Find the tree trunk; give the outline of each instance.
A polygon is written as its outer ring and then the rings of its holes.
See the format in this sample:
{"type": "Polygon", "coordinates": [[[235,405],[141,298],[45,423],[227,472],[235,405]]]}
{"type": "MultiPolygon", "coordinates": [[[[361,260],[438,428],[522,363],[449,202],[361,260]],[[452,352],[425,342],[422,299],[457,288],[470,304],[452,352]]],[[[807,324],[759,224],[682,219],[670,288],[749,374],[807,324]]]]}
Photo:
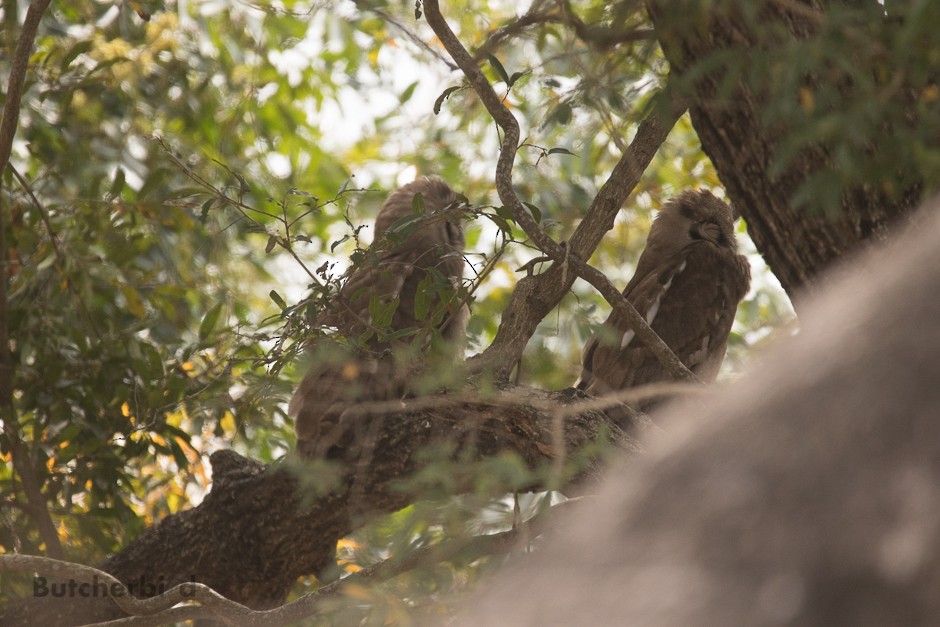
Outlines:
{"type": "Polygon", "coordinates": [[[803,208],[794,207],[791,196],[815,173],[834,170],[825,145],[806,147],[781,173],[771,171],[784,138],[795,129],[792,120],[775,118],[772,124],[767,123],[767,106],[772,97],[798,99],[800,94],[770,94],[769,78],[755,74],[730,76],[719,59],[743,59],[745,66],[755,57],[783,47],[788,40],[810,38],[829,4],[815,0],[763,1],[759,6],[760,33],[737,2],[703,3],[684,0],[649,0],[648,6],[661,46],[673,72],[690,79],[688,95],[691,118],[705,153],[709,156],[732,202],[747,222],[748,233],[792,300],[815,283],[820,272],[870,238],[881,239],[896,220],[915,209],[920,197],[919,184],[894,199],[869,185],[843,190],[840,211],[826,211],[821,203],[813,201],[803,208]]]}

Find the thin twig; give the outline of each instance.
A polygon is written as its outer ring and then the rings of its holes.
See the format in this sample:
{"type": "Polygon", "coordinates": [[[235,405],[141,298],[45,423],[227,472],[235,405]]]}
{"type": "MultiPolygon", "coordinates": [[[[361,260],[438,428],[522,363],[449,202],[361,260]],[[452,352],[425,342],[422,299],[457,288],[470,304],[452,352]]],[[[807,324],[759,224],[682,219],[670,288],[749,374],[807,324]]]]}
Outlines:
{"type": "Polygon", "coordinates": [[[411,30],[393,15],[375,6],[373,6],[361,0],[354,0],[354,3],[359,10],[371,12],[379,17],[384,22],[391,25],[397,29],[408,39],[422,50],[447,66],[450,71],[455,71],[459,68],[438,51],[426,42],[416,33],[411,30]]]}

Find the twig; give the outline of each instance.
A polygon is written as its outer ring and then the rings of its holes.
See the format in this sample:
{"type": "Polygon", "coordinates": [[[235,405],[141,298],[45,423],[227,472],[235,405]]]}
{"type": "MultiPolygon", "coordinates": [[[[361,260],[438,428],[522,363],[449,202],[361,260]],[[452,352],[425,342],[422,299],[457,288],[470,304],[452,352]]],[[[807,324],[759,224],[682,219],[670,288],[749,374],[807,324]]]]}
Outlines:
{"type": "Polygon", "coordinates": [[[521,405],[530,406],[565,418],[593,411],[600,411],[623,404],[637,403],[652,398],[675,395],[680,396],[708,393],[709,387],[696,383],[672,383],[653,383],[623,390],[596,398],[588,398],[559,406],[558,401],[540,400],[517,392],[503,391],[493,395],[484,397],[476,390],[464,392],[450,392],[410,398],[381,401],[363,401],[351,403],[345,411],[354,414],[373,416],[414,412],[460,405],[472,405],[482,407],[517,407],[521,405]]]}
{"type": "Polygon", "coordinates": [[[458,39],[442,16],[437,0],[425,0],[424,7],[428,22],[444,46],[461,69],[496,123],[503,131],[503,139],[497,163],[495,179],[499,199],[511,210],[516,221],[531,240],[557,263],[564,264],[600,292],[613,308],[625,316],[631,328],[666,369],[679,380],[699,381],[696,377],[649,326],[645,320],[600,271],[585,262],[575,254],[568,254],[567,248],[556,242],[543,231],[528,212],[516,194],[512,184],[512,172],[515,155],[519,144],[520,132],[517,120],[504,105],[476,63],[458,39]]]}
{"type": "Polygon", "coordinates": [[[574,12],[568,2],[560,2],[547,10],[543,10],[544,2],[534,2],[525,14],[498,28],[490,34],[481,46],[475,50],[474,57],[478,60],[484,59],[488,54],[492,54],[504,41],[519,34],[528,28],[542,24],[554,23],[568,25],[582,41],[597,48],[607,49],[620,44],[655,39],[655,33],[652,29],[640,28],[628,30],[619,30],[599,28],[584,23],[574,12]]]}
{"type": "Polygon", "coordinates": [[[385,23],[390,24],[404,34],[408,39],[422,50],[447,66],[449,70],[454,71],[458,69],[456,66],[437,50],[424,41],[419,35],[412,31],[394,16],[388,12],[360,0],[354,0],[354,3],[358,9],[370,12],[379,17],[385,23]]]}

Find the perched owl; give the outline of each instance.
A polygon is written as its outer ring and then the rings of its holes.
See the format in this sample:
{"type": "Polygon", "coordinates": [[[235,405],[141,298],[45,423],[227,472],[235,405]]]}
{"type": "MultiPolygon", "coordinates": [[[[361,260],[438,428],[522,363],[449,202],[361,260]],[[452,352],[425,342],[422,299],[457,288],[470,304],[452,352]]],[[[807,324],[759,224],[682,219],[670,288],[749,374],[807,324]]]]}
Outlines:
{"type": "MultiPolygon", "coordinates": [[[[749,265],[745,257],[738,254],[733,225],[735,216],[728,205],[707,191],[689,190],[668,201],[654,221],[635,273],[622,293],[687,367],[705,381],[714,381],[723,360],[737,305],[748,292],[750,281],[749,265]]],[[[622,315],[613,311],[597,334],[585,346],[582,356],[583,371],[575,386],[595,396],[654,382],[670,381],[672,377],[643,343],[639,340],[622,315]]],[[[648,409],[649,405],[640,404],[642,409],[648,409]]]]}
{"type": "Polygon", "coordinates": [[[288,413],[294,417],[299,451],[304,456],[324,457],[348,439],[353,439],[354,412],[347,411],[358,401],[378,401],[399,398],[406,393],[407,382],[421,363],[412,359],[415,353],[425,353],[433,342],[435,349],[459,357],[462,350],[468,310],[455,293],[464,273],[464,234],[456,213],[457,194],[438,177],[425,177],[401,187],[387,198],[375,221],[375,240],[362,264],[348,272],[331,308],[318,314],[315,324],[335,327],[355,348],[332,343],[319,347],[313,358],[314,365],[301,383],[290,402],[288,413]],[[410,366],[402,367],[392,352],[412,348],[410,366]],[[439,337],[417,334],[392,335],[397,331],[430,327],[439,337]]]}

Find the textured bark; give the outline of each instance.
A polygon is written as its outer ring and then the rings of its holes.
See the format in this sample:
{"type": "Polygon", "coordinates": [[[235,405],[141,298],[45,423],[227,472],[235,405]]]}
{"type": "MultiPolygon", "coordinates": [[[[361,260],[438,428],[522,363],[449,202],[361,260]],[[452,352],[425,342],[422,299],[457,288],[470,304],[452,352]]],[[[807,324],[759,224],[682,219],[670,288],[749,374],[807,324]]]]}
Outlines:
{"type": "MultiPolygon", "coordinates": [[[[212,454],[213,488],[200,505],[164,519],[98,567],[127,584],[151,583],[165,590],[194,578],[225,596],[253,608],[268,608],[280,604],[298,577],[319,572],[333,561],[336,542],[372,516],[401,509],[416,498],[392,485],[418,469],[418,451],[445,441],[455,442],[460,460],[479,459],[505,450],[517,453],[532,469],[552,463],[560,453],[554,408],[585,397],[574,390],[552,393],[508,386],[498,402],[466,402],[405,413],[366,417],[375,445],[351,469],[340,488],[318,499],[302,492],[296,473],[287,465],[265,466],[227,450],[212,454]]],[[[43,599],[0,611],[0,623],[65,625],[107,620],[124,615],[110,600],[75,598],[43,599]]],[[[605,433],[628,449],[633,443],[599,411],[571,415],[563,423],[564,450],[571,454],[584,446],[595,444],[605,433]]],[[[589,480],[600,472],[599,458],[580,470],[570,485],[589,480]]]]}
{"type": "Polygon", "coordinates": [[[732,202],[746,220],[750,236],[791,298],[813,285],[821,271],[868,239],[883,239],[888,227],[915,208],[920,196],[919,189],[912,189],[899,200],[892,200],[878,190],[858,188],[844,192],[839,215],[823,215],[812,208],[798,209],[790,205],[791,196],[812,174],[831,167],[825,146],[810,147],[802,152],[785,171],[775,176],[770,167],[783,139],[793,128],[785,119],[768,126],[763,119],[769,96],[766,87],[742,76],[730,78],[732,87],[728,93],[726,72],[720,67],[702,72],[715,58],[714,53],[732,52],[742,60],[757,52],[772,50],[784,43],[769,37],[809,38],[815,25],[823,16],[823,3],[814,0],[762,1],[761,14],[764,22],[782,26],[774,31],[763,27],[758,34],[732,2],[706,4],[684,0],[649,0],[648,5],[663,50],[672,70],[679,75],[695,73],[694,86],[688,102],[693,125],[732,202]]]}

